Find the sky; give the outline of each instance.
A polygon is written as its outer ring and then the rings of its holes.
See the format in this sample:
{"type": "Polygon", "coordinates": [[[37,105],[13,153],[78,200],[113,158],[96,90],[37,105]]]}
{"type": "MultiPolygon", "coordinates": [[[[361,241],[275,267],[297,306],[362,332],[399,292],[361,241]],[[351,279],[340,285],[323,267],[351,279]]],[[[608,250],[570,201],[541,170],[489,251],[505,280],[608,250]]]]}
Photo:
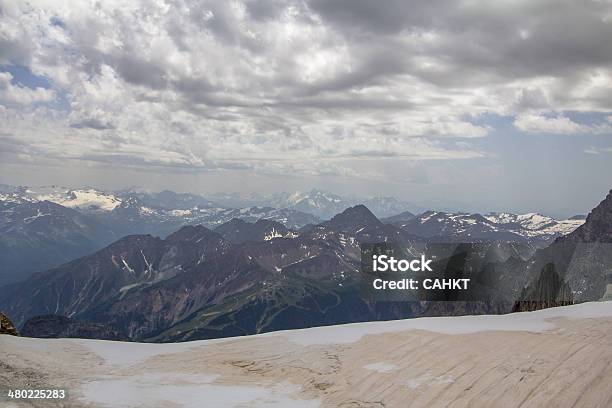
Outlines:
{"type": "Polygon", "coordinates": [[[391,195],[426,207],[476,211],[535,211],[557,216],[585,213],[603,199],[612,186],[612,2],[551,0],[505,1],[448,0],[432,1],[307,0],[203,1],[4,1],[0,2],[0,183],[32,185],[53,184],[119,189],[131,186],[203,193],[219,192],[268,193],[316,188],[347,195],[391,195]]]}

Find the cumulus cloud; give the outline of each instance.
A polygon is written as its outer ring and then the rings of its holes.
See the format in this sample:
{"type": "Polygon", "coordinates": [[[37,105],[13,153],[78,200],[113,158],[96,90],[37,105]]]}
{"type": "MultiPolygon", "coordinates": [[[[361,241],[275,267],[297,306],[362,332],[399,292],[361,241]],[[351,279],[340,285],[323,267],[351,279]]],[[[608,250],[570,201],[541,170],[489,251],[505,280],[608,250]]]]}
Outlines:
{"type": "Polygon", "coordinates": [[[0,104],[6,107],[18,105],[19,107],[28,106],[40,102],[49,102],[55,99],[55,91],[38,87],[34,89],[12,84],[12,75],[7,72],[0,72],[0,104]]]}
{"type": "Polygon", "coordinates": [[[536,114],[527,114],[518,116],[513,123],[517,128],[525,132],[536,133],[546,133],[569,134],[584,132],[588,130],[588,127],[579,124],[564,116],[548,117],[536,114]]]}
{"type": "Polygon", "coordinates": [[[471,1],[409,2],[391,0],[383,5],[365,0],[150,1],[60,2],[45,0],[33,3],[8,0],[2,4],[0,23],[0,66],[16,65],[49,79],[53,90],[12,84],[9,72],[0,73],[0,104],[5,105],[3,128],[52,157],[125,165],[150,165],[205,170],[243,168],[262,173],[313,172],[359,178],[361,167],[344,162],[351,158],[382,158],[390,160],[456,160],[483,157],[488,153],[470,143],[493,133],[494,127],[478,120],[483,114],[510,116],[517,129],[525,132],[576,133],[595,129],[569,120],[563,111],[611,112],[612,100],[608,91],[612,83],[612,26],[607,19],[612,15],[609,2],[559,2],[555,0],[507,2],[471,1]],[[49,104],[60,94],[66,98],[61,108],[49,104]]]}
{"type": "Polygon", "coordinates": [[[612,126],[607,123],[598,123],[589,125],[577,123],[569,118],[561,115],[553,116],[549,116],[542,114],[537,114],[530,113],[518,115],[514,121],[514,126],[522,131],[530,133],[576,134],[581,133],[608,133],[612,132],[612,126]]]}

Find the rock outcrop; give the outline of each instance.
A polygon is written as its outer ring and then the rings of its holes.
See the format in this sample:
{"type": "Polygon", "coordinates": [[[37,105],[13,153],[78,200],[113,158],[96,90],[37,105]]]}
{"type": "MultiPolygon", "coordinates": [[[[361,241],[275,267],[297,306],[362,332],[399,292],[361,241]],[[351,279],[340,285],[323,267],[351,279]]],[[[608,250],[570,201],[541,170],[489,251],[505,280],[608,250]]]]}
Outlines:
{"type": "Polygon", "coordinates": [[[17,330],[10,319],[5,314],[1,313],[0,314],[0,334],[5,334],[18,336],[19,334],[17,330]]]}
{"type": "Polygon", "coordinates": [[[604,200],[589,213],[584,224],[568,235],[558,238],[548,247],[538,251],[529,263],[528,273],[532,278],[514,306],[513,311],[527,311],[588,301],[594,301],[602,299],[607,292],[607,288],[612,282],[612,190],[604,200]]]}

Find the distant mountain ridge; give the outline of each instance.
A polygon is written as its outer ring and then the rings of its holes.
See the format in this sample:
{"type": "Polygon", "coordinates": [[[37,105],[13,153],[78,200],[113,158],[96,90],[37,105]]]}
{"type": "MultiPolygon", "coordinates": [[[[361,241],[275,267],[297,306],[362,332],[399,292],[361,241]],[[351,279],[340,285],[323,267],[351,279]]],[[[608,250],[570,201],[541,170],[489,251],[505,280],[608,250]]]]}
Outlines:
{"type": "Polygon", "coordinates": [[[535,213],[524,214],[498,213],[481,214],[461,213],[452,213],[437,211],[427,211],[416,216],[405,213],[385,220],[405,231],[432,241],[443,242],[469,242],[492,241],[500,240],[530,243],[540,247],[547,245],[558,237],[568,234],[584,223],[583,219],[558,220],[535,213]]]}
{"type": "Polygon", "coordinates": [[[210,199],[220,205],[234,207],[259,206],[268,206],[276,208],[289,208],[314,215],[323,220],[328,220],[345,209],[359,204],[363,204],[378,217],[386,217],[398,214],[404,211],[421,212],[426,209],[415,204],[392,197],[372,197],[368,198],[348,197],[312,188],[310,191],[300,191],[280,193],[269,195],[257,194],[241,195],[236,193],[232,194],[210,194],[210,199]]]}
{"type": "Polygon", "coordinates": [[[171,231],[182,224],[193,224],[198,223],[210,226],[219,225],[233,218],[242,218],[254,220],[264,217],[277,220],[291,227],[299,227],[312,222],[318,222],[318,218],[292,209],[250,205],[237,208],[222,206],[197,194],[177,193],[166,190],[158,193],[124,190],[117,192],[108,192],[94,188],[72,189],[56,186],[46,186],[35,188],[6,186],[0,194],[0,203],[18,204],[28,202],[48,201],[89,214],[101,216],[112,214],[120,218],[121,212],[133,220],[141,218],[148,223],[154,222],[172,224],[171,231]]]}
{"type": "MultiPolygon", "coordinates": [[[[47,200],[71,208],[86,212],[109,212],[122,207],[139,207],[142,214],[149,214],[167,218],[182,217],[201,218],[201,224],[214,226],[215,222],[210,223],[205,217],[218,213],[239,209],[243,210],[248,208],[273,209],[286,212],[293,211],[299,214],[309,214],[313,216],[308,222],[297,222],[287,226],[298,228],[309,223],[328,219],[348,208],[360,204],[364,205],[374,214],[385,222],[394,222],[386,219],[402,213],[420,215],[428,209],[391,197],[382,197],[362,198],[346,197],[315,189],[305,192],[282,193],[270,195],[254,194],[243,196],[239,194],[211,194],[209,198],[190,193],[178,193],[166,190],[158,193],[135,190],[123,190],[116,192],[107,192],[93,188],[76,189],[54,186],[46,186],[35,188],[6,186],[0,189],[0,203],[10,202],[19,203],[47,200]]],[[[526,218],[540,217],[539,222],[553,222],[553,218],[536,214],[489,213],[484,216],[492,222],[500,224],[525,223],[526,218]]],[[[566,221],[579,221],[583,216],[575,216],[566,221]]],[[[221,222],[215,223],[218,225],[231,219],[224,216],[221,222]]],[[[566,234],[573,223],[567,223],[566,234]]],[[[465,213],[447,213],[451,215],[457,215],[465,213]]],[[[441,211],[432,211],[436,213],[445,214],[441,211]]]]}
{"type": "Polygon", "coordinates": [[[211,207],[211,203],[199,196],[168,192],[131,194],[126,192],[108,193],[95,189],[69,190],[54,186],[37,189],[22,187],[3,186],[0,198],[0,286],[27,278],[31,273],[48,269],[93,252],[124,236],[134,234],[148,234],[165,237],[184,225],[204,225],[213,228],[235,218],[250,221],[269,219],[294,229],[320,222],[316,216],[289,209],[278,209],[267,207],[231,208],[211,207]]]}
{"type": "Polygon", "coordinates": [[[363,198],[345,197],[315,189],[305,192],[299,192],[279,194],[270,200],[270,205],[281,208],[290,208],[315,215],[322,219],[330,219],[335,215],[341,212],[346,208],[361,204],[366,206],[370,211],[378,217],[386,217],[398,214],[404,211],[419,211],[424,209],[412,203],[411,203],[392,197],[381,197],[363,198]]]}

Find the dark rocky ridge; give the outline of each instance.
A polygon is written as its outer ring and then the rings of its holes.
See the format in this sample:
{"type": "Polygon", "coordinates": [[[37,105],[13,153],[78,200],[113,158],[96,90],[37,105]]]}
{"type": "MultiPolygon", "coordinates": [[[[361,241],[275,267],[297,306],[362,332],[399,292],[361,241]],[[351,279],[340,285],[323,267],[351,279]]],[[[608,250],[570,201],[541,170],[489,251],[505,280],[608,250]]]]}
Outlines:
{"type": "Polygon", "coordinates": [[[533,310],[545,307],[559,306],[579,302],[599,300],[603,298],[607,291],[607,285],[612,283],[612,190],[604,200],[588,214],[585,223],[569,234],[558,238],[548,247],[537,251],[527,268],[531,277],[514,309],[516,311],[533,310]]]}
{"type": "Polygon", "coordinates": [[[21,334],[26,337],[47,338],[80,338],[89,339],[118,340],[127,341],[127,337],[112,329],[103,324],[81,321],[58,315],[44,315],[31,318],[26,322],[22,328],[21,334]]]}
{"type": "Polygon", "coordinates": [[[359,205],[353,206],[336,215],[329,221],[323,223],[323,225],[327,226],[341,232],[346,232],[353,233],[362,228],[366,228],[370,229],[375,228],[381,228],[384,224],[364,205],[359,205]]]}
{"type": "Polygon", "coordinates": [[[272,220],[264,219],[257,220],[254,224],[240,219],[235,218],[217,227],[214,230],[225,238],[225,239],[234,244],[241,244],[247,242],[254,242],[268,240],[277,237],[285,237],[289,233],[289,229],[281,223],[272,220]]]}
{"type": "Polygon", "coordinates": [[[588,215],[584,224],[579,227],[573,232],[563,237],[558,238],[555,242],[570,242],[593,243],[597,242],[612,243],[612,189],[608,194],[588,215]]]}
{"type": "Polygon", "coordinates": [[[220,235],[201,226],[182,228],[164,240],[148,235],[138,235],[128,236],[89,256],[78,259],[43,273],[36,274],[22,284],[13,285],[11,290],[0,292],[0,304],[7,304],[7,311],[14,317],[16,324],[22,324],[29,318],[36,315],[55,314],[75,316],[91,313],[95,314],[94,310],[123,298],[132,290],[145,288],[187,272],[201,264],[206,264],[209,259],[223,255],[230,246],[220,235]]]}

